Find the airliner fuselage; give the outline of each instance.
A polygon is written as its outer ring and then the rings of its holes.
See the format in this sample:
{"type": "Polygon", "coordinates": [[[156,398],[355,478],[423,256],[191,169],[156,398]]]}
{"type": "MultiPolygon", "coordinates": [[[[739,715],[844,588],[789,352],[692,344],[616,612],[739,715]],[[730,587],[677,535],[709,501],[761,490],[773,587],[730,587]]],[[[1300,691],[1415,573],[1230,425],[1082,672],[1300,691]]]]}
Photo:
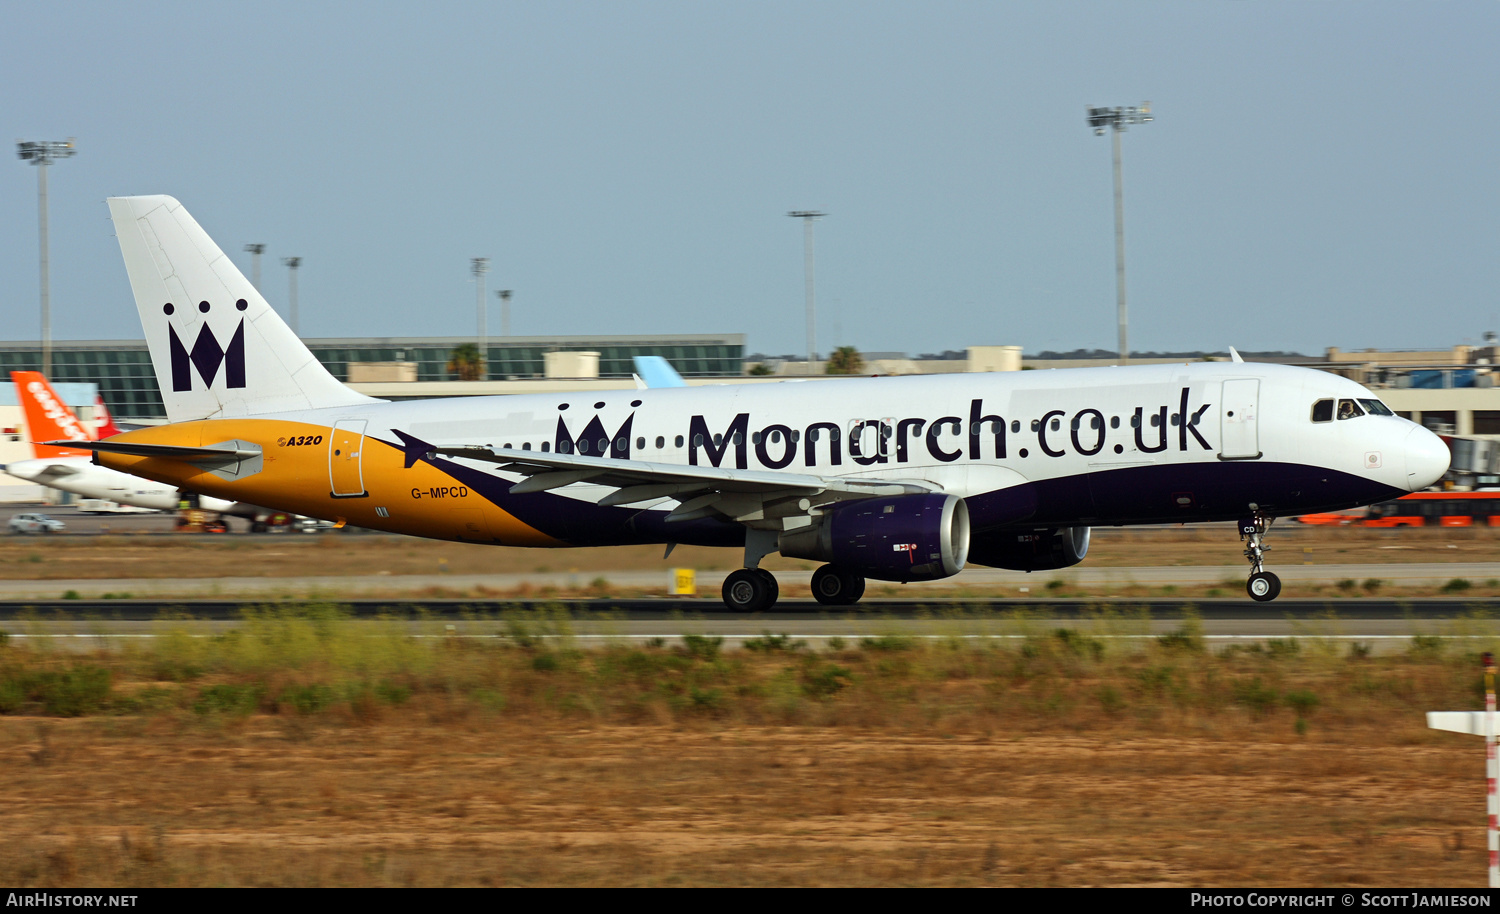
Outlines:
{"type": "Polygon", "coordinates": [[[1095,369],[731,384],[626,391],[386,402],[360,396],[331,377],[180,204],[170,197],[111,198],[111,211],[171,423],[87,445],[102,465],[210,495],[392,532],[500,545],[557,546],[659,542],[743,546],[745,568],[730,575],[723,592],[729,605],[754,611],[774,603],[779,588],[758,561],[770,552],[828,562],[813,575],[814,596],[835,606],[859,599],[866,578],[905,581],[947,577],[971,562],[1027,570],[1066,567],[1085,557],[1089,526],[1238,519],[1253,571],[1246,589],[1257,599],[1274,599],[1280,582],[1262,567],[1261,535],[1275,516],[1358,506],[1425,487],[1446,471],[1449,453],[1438,437],[1389,411],[1370,390],[1326,372],[1238,361],[1095,369]]]}

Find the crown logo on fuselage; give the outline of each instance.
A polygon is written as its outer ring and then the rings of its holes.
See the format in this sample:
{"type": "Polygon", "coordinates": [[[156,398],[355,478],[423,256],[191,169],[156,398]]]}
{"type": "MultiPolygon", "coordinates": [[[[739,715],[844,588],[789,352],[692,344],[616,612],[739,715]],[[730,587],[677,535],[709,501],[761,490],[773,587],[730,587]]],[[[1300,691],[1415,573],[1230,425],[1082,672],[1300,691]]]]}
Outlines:
{"type": "MultiPolygon", "coordinates": [[[[191,350],[187,349],[169,321],[168,330],[173,392],[192,391],[192,370],[196,370],[205,387],[212,387],[221,366],[224,370],[224,387],[233,389],[246,387],[244,320],[242,316],[227,347],[222,346],[206,321],[202,324],[191,350]]],[[[243,312],[249,307],[245,299],[240,299],[234,304],[237,310],[243,312]]],[[[209,302],[203,301],[197,306],[200,312],[206,314],[212,309],[209,302]]],[[[175,312],[174,304],[166,303],[162,311],[169,317],[175,312]]]]}
{"type": "Polygon", "coordinates": [[[562,417],[558,418],[554,446],[554,450],[559,453],[577,453],[581,455],[629,459],[631,444],[630,439],[634,415],[632,412],[612,436],[608,433],[598,415],[593,416],[577,439],[572,437],[562,417]]]}

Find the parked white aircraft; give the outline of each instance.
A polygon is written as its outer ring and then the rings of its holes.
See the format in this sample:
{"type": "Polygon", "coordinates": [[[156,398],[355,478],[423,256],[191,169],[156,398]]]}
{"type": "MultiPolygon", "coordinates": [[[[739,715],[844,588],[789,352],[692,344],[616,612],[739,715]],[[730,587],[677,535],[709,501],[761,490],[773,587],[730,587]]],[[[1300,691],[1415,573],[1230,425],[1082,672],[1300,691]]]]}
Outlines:
{"type": "MultiPolygon", "coordinates": [[[[144,478],[94,464],[94,453],[79,446],[95,440],[91,429],[79,420],[40,371],[11,371],[35,455],[33,459],[13,462],[0,469],[12,476],[91,499],[99,499],[136,507],[175,512],[183,498],[178,486],[144,478]]],[[[232,502],[200,495],[199,507],[216,513],[245,514],[247,509],[232,502]]],[[[104,437],[120,433],[108,418],[100,430],[104,437]]]]}
{"type": "Polygon", "coordinates": [[[1333,374],[1281,365],[1221,363],[648,389],[391,403],[358,395],[330,376],[176,199],[151,196],[110,199],[111,212],[171,423],[90,444],[102,465],[233,500],[395,532],[498,545],[552,547],[657,542],[743,547],[745,568],[728,576],[722,596],[734,609],[763,610],[777,598],[776,580],[758,564],[770,552],[827,562],[813,576],[814,595],[825,605],[856,602],[867,578],[904,582],[953,576],[969,562],[1022,570],[1061,569],[1085,558],[1091,526],[1238,520],[1252,570],[1246,588],[1257,601],[1275,598],[1280,581],[1263,567],[1262,536],[1273,517],[1362,505],[1426,487],[1446,471],[1449,453],[1439,437],[1389,411],[1373,392],[1333,374]]]}

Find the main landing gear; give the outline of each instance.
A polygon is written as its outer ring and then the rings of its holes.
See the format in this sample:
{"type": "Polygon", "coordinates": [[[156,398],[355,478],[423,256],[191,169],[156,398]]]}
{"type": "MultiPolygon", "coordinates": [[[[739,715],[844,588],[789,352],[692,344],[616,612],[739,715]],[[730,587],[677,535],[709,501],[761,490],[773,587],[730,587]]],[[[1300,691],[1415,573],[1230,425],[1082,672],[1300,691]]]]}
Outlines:
{"type": "Polygon", "coordinates": [[[1281,591],[1281,582],[1278,576],[1263,569],[1264,552],[1270,547],[1263,546],[1262,540],[1274,519],[1262,514],[1258,512],[1240,521],[1239,528],[1241,538],[1247,545],[1243,553],[1251,565],[1251,572],[1246,585],[1247,594],[1256,602],[1267,602],[1275,599],[1281,591]]]}
{"type": "MultiPolygon", "coordinates": [[[[728,575],[723,583],[722,596],[727,608],[743,612],[762,612],[774,605],[779,595],[779,585],[771,573],[759,567],[760,559],[777,550],[779,544],[776,532],[751,528],[746,531],[745,567],[728,575]]],[[[862,598],[865,588],[864,576],[829,563],[819,568],[812,576],[812,594],[821,605],[854,605],[862,598]]]]}
{"type": "Polygon", "coordinates": [[[774,576],[768,571],[758,568],[745,568],[736,571],[727,576],[723,585],[722,594],[724,603],[731,609],[746,612],[759,612],[770,608],[779,598],[779,586],[774,576]]]}
{"type": "MultiPolygon", "coordinates": [[[[723,601],[731,609],[746,612],[759,612],[770,608],[778,599],[779,587],[775,577],[768,571],[758,568],[743,568],[726,576],[722,591],[723,601]]],[[[813,595],[820,604],[834,606],[852,605],[859,602],[865,590],[865,577],[833,565],[823,565],[815,571],[811,583],[813,595]]]]}
{"type": "Polygon", "coordinates": [[[823,605],[853,605],[861,599],[865,589],[865,577],[832,565],[823,565],[814,572],[811,583],[812,593],[816,600],[823,605]]]}

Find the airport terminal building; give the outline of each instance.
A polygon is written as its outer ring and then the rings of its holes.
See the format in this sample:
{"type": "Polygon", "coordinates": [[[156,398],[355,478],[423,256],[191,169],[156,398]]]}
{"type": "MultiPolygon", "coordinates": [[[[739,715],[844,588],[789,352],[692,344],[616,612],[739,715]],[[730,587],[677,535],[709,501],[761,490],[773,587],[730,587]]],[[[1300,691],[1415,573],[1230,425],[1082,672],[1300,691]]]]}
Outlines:
{"type": "MultiPolygon", "coordinates": [[[[603,336],[591,337],[516,337],[489,340],[488,372],[491,382],[476,390],[473,382],[465,383],[463,393],[506,393],[504,382],[551,378],[624,382],[629,386],[635,355],[653,355],[665,358],[686,378],[740,376],[743,372],[745,341],[743,334],[710,335],[603,336]],[[577,358],[558,357],[558,353],[577,353],[577,358]]],[[[335,377],[373,396],[390,396],[391,385],[415,384],[411,395],[429,396],[461,392],[431,390],[455,377],[447,368],[456,347],[477,342],[473,337],[455,338],[386,338],[308,339],[303,342],[335,377]]],[[[52,353],[52,382],[95,384],[110,411],[121,421],[159,421],[166,418],[146,343],[142,340],[54,341],[52,353]]],[[[0,343],[0,380],[8,380],[10,370],[41,370],[41,351],[36,341],[0,343]]]]}

